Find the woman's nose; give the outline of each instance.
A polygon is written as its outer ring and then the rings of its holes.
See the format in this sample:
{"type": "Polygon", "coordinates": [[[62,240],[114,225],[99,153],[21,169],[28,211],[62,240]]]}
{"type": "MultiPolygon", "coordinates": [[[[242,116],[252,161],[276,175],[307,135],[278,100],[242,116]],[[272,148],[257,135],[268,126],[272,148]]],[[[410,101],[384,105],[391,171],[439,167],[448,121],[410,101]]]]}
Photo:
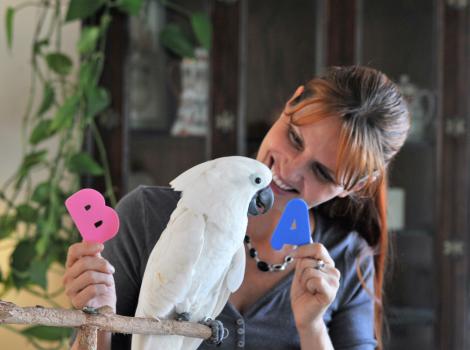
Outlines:
{"type": "Polygon", "coordinates": [[[298,189],[301,184],[305,175],[305,165],[301,158],[297,157],[289,157],[285,163],[285,173],[281,174],[287,182],[288,181],[298,189]]]}

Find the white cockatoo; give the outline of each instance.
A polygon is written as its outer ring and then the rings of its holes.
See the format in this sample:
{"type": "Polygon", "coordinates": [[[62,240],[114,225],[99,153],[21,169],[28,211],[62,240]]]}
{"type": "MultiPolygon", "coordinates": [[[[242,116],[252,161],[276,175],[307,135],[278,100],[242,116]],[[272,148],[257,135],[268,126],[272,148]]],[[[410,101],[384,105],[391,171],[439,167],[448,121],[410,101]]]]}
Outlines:
{"type": "MultiPolygon", "coordinates": [[[[270,169],[259,161],[241,156],[233,156],[215,159],[198,165],[184,172],[170,183],[173,189],[181,192],[181,196],[164,231],[150,254],[144,275],[135,316],[140,317],[163,319],[183,319],[195,322],[200,322],[207,318],[215,319],[223,309],[231,293],[238,289],[243,280],[245,268],[245,252],[243,242],[247,226],[247,215],[256,215],[264,213],[273,206],[273,194],[269,186],[272,176],[270,169]]],[[[197,349],[201,343],[202,339],[172,335],[168,336],[161,336],[134,334],[132,338],[132,350],[188,350],[197,349]]]]}

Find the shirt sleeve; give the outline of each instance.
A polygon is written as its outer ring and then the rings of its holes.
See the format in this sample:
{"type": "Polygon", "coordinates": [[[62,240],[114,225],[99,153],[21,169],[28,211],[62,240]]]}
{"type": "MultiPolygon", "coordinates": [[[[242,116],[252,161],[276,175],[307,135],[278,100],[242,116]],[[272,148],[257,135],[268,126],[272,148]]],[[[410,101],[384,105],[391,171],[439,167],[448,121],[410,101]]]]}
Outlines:
{"type": "MultiPolygon", "coordinates": [[[[116,207],[120,222],[118,234],[105,244],[105,248],[102,254],[115,268],[114,276],[117,299],[116,311],[118,315],[134,316],[138,301],[142,280],[147,262],[150,254],[161,233],[167,225],[169,218],[179,199],[179,194],[166,187],[140,186],[122,198],[116,207]]],[[[121,334],[112,334],[112,350],[131,349],[131,335],[121,334]]]]}
{"type": "Polygon", "coordinates": [[[351,257],[347,271],[342,276],[343,282],[340,305],[333,313],[329,328],[330,337],[336,350],[374,350],[377,344],[374,335],[374,263],[372,254],[362,254],[358,256],[354,254],[351,257]],[[362,275],[360,278],[357,271],[358,267],[361,271],[362,275]]]}
{"type": "MultiPolygon", "coordinates": [[[[145,230],[145,207],[142,196],[142,191],[138,189],[122,198],[116,207],[120,221],[120,225],[118,233],[114,238],[105,244],[105,248],[102,254],[115,268],[114,276],[117,299],[116,311],[118,315],[130,316],[134,316],[141,284],[140,269],[141,262],[139,258],[141,255],[142,249],[141,244],[138,239],[139,235],[145,230]]],[[[130,349],[131,335],[119,334],[113,334],[112,339],[112,349],[130,349]]]]}

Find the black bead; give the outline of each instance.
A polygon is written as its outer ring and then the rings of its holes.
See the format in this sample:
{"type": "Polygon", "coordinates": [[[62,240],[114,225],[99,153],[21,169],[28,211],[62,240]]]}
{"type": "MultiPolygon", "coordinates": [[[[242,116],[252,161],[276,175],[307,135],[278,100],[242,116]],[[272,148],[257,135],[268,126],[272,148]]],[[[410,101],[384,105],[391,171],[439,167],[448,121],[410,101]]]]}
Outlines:
{"type": "Polygon", "coordinates": [[[255,248],[251,248],[249,251],[250,258],[251,257],[253,258],[257,256],[257,252],[255,248]]]}
{"type": "Polygon", "coordinates": [[[259,261],[257,264],[258,269],[264,272],[265,272],[269,271],[269,267],[267,263],[263,261],[259,261]]]}
{"type": "Polygon", "coordinates": [[[246,243],[250,243],[250,237],[246,235],[245,234],[244,241],[246,243]]]}

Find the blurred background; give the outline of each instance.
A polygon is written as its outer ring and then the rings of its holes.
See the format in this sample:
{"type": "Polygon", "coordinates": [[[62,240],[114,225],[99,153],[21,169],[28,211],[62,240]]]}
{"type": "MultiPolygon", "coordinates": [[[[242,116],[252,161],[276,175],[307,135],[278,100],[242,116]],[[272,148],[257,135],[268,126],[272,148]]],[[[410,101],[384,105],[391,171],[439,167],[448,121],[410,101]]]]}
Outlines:
{"type": "MultiPolygon", "coordinates": [[[[99,82],[108,92],[107,108],[99,108],[96,125],[107,153],[113,193],[118,199],[140,184],[165,185],[183,170],[211,158],[232,154],[253,155],[267,130],[297,86],[332,65],[362,64],[380,69],[399,85],[409,104],[412,115],[412,126],[408,140],[391,167],[389,195],[389,218],[392,262],[386,284],[385,303],[388,332],[385,349],[470,349],[470,311],[468,242],[469,238],[470,133],[467,126],[469,118],[470,7],[467,0],[275,0],[176,0],[170,1],[142,0],[128,3],[139,3],[139,10],[128,12],[111,10],[111,21],[103,43],[104,60],[99,82]]],[[[22,117],[31,85],[31,63],[28,59],[38,11],[32,7],[15,15],[13,45],[9,50],[3,36],[0,41],[0,160],[0,183],[5,182],[21,164],[22,117]]],[[[67,53],[73,63],[72,73],[79,72],[75,81],[81,81],[80,61],[90,52],[77,50],[76,43],[83,38],[83,28],[99,25],[102,18],[99,10],[63,26],[61,52],[67,53]]],[[[69,307],[60,293],[60,263],[48,264],[47,290],[59,292],[53,299],[60,305],[69,307]]],[[[80,174],[81,187],[89,186],[108,194],[106,177],[99,171],[80,174]]],[[[8,276],[15,244],[0,234],[0,269],[8,276]]],[[[0,298],[23,306],[39,304],[44,300],[31,298],[31,289],[19,293],[9,288],[0,298]]],[[[11,349],[21,346],[33,348],[30,339],[0,327],[0,336],[11,349]]],[[[81,148],[100,163],[100,144],[87,126],[81,148]]],[[[0,3],[0,18],[7,18],[8,8],[18,5],[19,1],[9,0],[0,3]]],[[[50,150],[57,149],[57,140],[45,141],[50,150]]],[[[38,183],[48,177],[40,171],[34,180],[38,183]]]]}

